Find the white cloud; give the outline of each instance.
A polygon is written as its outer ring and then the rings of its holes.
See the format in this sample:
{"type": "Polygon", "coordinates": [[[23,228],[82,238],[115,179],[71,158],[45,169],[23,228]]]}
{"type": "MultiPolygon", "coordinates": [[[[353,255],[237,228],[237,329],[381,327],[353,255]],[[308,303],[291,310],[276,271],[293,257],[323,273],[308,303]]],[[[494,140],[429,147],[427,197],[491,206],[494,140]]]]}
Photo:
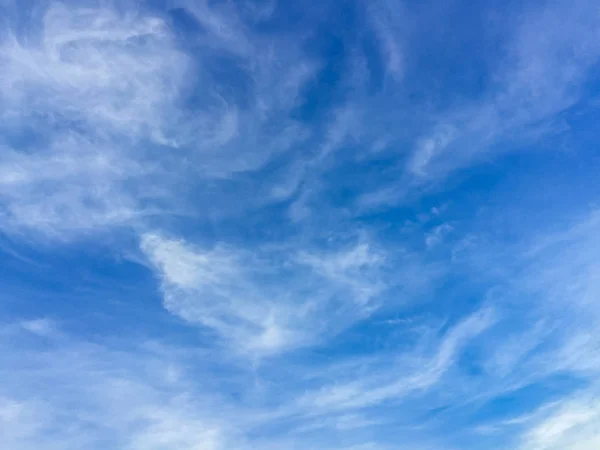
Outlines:
{"type": "Polygon", "coordinates": [[[0,212],[5,231],[16,233],[32,230],[60,238],[126,223],[142,214],[144,208],[138,203],[157,194],[150,187],[140,194],[140,178],[156,171],[156,164],[148,160],[135,144],[142,137],[162,144],[177,118],[173,110],[179,88],[187,74],[188,58],[176,49],[165,23],[157,17],[130,12],[121,14],[110,8],[85,8],[52,3],[43,12],[42,18],[17,33],[16,29],[6,29],[0,42],[0,59],[3,69],[0,79],[1,115],[7,134],[20,133],[32,137],[21,144],[4,145],[0,158],[0,212]]]}
{"type": "Polygon", "coordinates": [[[53,320],[46,318],[39,318],[37,319],[25,320],[20,322],[20,326],[31,333],[43,337],[50,337],[57,336],[59,333],[58,327],[53,320]]]}
{"type": "Polygon", "coordinates": [[[380,50],[383,54],[386,65],[387,73],[396,81],[401,81],[404,74],[404,64],[403,33],[407,26],[407,20],[403,15],[402,5],[396,3],[392,5],[390,1],[382,1],[378,2],[370,2],[368,8],[368,17],[376,34],[380,44],[380,50]]]}
{"type": "MultiPolygon", "coordinates": [[[[306,87],[317,81],[324,61],[305,55],[308,37],[285,31],[276,36],[253,28],[248,22],[266,20],[277,10],[274,4],[174,1],[169,6],[183,5],[201,32],[183,38],[169,28],[168,20],[134,2],[118,6],[97,1],[89,8],[51,2],[22,25],[1,29],[0,72],[0,231],[19,237],[27,234],[64,239],[126,227],[139,239],[143,259],[159,281],[165,310],[203,331],[190,333],[193,350],[205,358],[188,370],[174,357],[150,357],[134,343],[115,337],[121,350],[70,340],[51,319],[22,320],[0,334],[3,342],[0,396],[0,444],[16,450],[97,448],[213,450],[263,448],[330,448],[317,435],[345,436],[337,448],[391,448],[369,440],[371,428],[404,421],[414,427],[413,409],[427,414],[442,402],[458,409],[560,374],[587,383],[600,373],[597,335],[600,245],[597,214],[568,230],[526,245],[477,246],[486,239],[455,249],[451,263],[428,251],[422,258],[405,249],[412,246],[446,249],[448,233],[461,234],[448,223],[434,226],[435,207],[413,224],[430,230],[405,246],[389,228],[393,238],[381,244],[352,230],[338,240],[342,226],[320,226],[352,213],[321,205],[329,171],[344,161],[349,174],[363,160],[363,145],[386,159],[392,146],[405,148],[404,121],[388,108],[400,97],[369,99],[353,72],[340,81],[351,97],[328,107],[322,124],[307,124],[298,119],[306,87]],[[241,218],[234,227],[253,227],[243,216],[249,206],[271,206],[277,201],[273,231],[275,246],[232,238],[236,246],[209,243],[201,231],[190,239],[172,211],[211,222],[216,242],[227,233],[218,219],[231,214],[241,218]],[[425,314],[404,316],[403,304],[424,301],[439,315],[431,320],[437,324],[452,314],[451,327],[430,326],[425,314]],[[462,277],[469,283],[494,283],[479,312],[468,315],[479,299],[470,291],[460,300],[462,277]],[[403,325],[389,328],[360,322],[378,313],[377,323],[403,325]],[[475,376],[461,365],[463,357],[483,371],[475,376]],[[439,279],[448,271],[455,271],[449,287],[439,279]],[[166,230],[179,230],[183,238],[170,238],[166,230]],[[273,187],[281,172],[287,172],[285,182],[273,187]],[[278,229],[280,218],[296,220],[278,229]],[[288,431],[300,440],[282,439],[288,431]],[[266,169],[250,181],[251,171],[266,169]],[[5,339],[10,333],[21,333],[16,340],[5,339]]],[[[599,54],[596,10],[586,1],[576,0],[573,7],[555,4],[522,18],[500,72],[498,89],[442,118],[418,143],[398,184],[361,197],[364,205],[376,205],[421,188],[420,183],[470,163],[503,139],[512,140],[577,102],[579,87],[599,54]]],[[[570,448],[587,450],[597,443],[595,403],[577,399],[541,420],[523,439],[533,449],[570,448]]],[[[389,79],[404,80],[408,49],[402,41],[403,10],[382,3],[366,7],[389,79]]],[[[380,175],[387,179],[403,171],[396,166],[380,175]]],[[[381,219],[369,217],[361,224],[368,227],[381,219]]],[[[353,46],[346,56],[360,60],[353,46]]]]}
{"type": "Polygon", "coordinates": [[[442,243],[447,234],[451,233],[454,229],[453,226],[447,223],[442,224],[434,227],[430,231],[426,233],[425,241],[425,245],[429,248],[434,247],[442,243]]]}
{"type": "Polygon", "coordinates": [[[360,242],[354,247],[331,255],[325,258],[320,254],[301,252],[297,260],[302,264],[309,266],[317,274],[329,280],[334,284],[349,288],[353,295],[354,301],[366,305],[380,293],[385,287],[379,279],[379,271],[385,263],[385,256],[383,252],[374,248],[365,242],[360,242]]]}
{"type": "MultiPolygon", "coordinates": [[[[597,306],[599,288],[596,253],[599,247],[600,230],[597,210],[564,224],[558,231],[532,234],[525,232],[526,237],[511,246],[495,246],[481,241],[469,250],[472,260],[466,271],[475,273],[490,286],[484,303],[492,305],[497,312],[497,323],[477,345],[472,363],[485,371],[485,376],[465,376],[454,379],[453,388],[462,393],[456,404],[485,404],[505,395],[518,397],[520,390],[526,388],[539,389],[547,383],[552,387],[557,379],[562,380],[562,401],[569,402],[571,389],[582,386],[594,385],[600,371],[600,359],[598,354],[597,323],[600,311],[597,306]]],[[[526,423],[511,423],[501,412],[495,422],[482,424],[481,432],[492,433],[507,432],[506,427],[526,423]]],[[[556,397],[550,395],[533,406],[528,406],[520,410],[524,417],[530,417],[532,408],[540,407],[540,413],[553,408],[556,397]]],[[[538,436],[536,442],[540,449],[551,444],[538,436]]],[[[564,423],[551,428],[559,430],[571,416],[566,414],[564,423]]],[[[572,448],[567,445],[558,445],[554,448],[572,448]]],[[[522,448],[539,448],[532,445],[522,448]]],[[[547,429],[542,434],[550,434],[547,429]]]]}
{"type": "Polygon", "coordinates": [[[552,121],[557,114],[577,103],[589,71],[600,57],[600,47],[598,39],[598,29],[600,18],[595,2],[586,0],[550,2],[541,6],[530,7],[525,14],[518,15],[507,60],[496,68],[496,77],[499,81],[499,87],[487,93],[482,100],[445,113],[438,121],[433,130],[422,137],[415,147],[407,169],[419,177],[434,178],[442,177],[451,171],[471,164],[490,151],[506,151],[518,146],[513,141],[518,141],[534,128],[544,126],[545,121],[552,121]],[[494,145],[502,141],[506,142],[501,149],[494,145]]]}
{"type": "Polygon", "coordinates": [[[84,121],[94,134],[94,128],[101,128],[100,133],[117,133],[134,138],[142,134],[161,140],[171,116],[164,111],[171,107],[187,71],[188,58],[175,48],[166,25],[160,18],[131,13],[124,15],[108,8],[85,8],[52,3],[45,12],[38,30],[29,29],[24,36],[10,35],[3,39],[0,49],[0,59],[4,68],[0,77],[0,94],[3,100],[3,118],[16,124],[21,121],[45,115],[58,124],[62,121],[84,121]]]}
{"type": "Polygon", "coordinates": [[[144,174],[144,170],[134,162],[117,155],[107,147],[100,147],[75,133],[60,137],[56,136],[50,147],[32,155],[28,155],[5,148],[0,159],[0,215],[3,229],[12,233],[23,233],[27,230],[33,230],[62,239],[72,233],[92,231],[126,223],[141,213],[135,201],[124,189],[124,183],[138,181],[144,174]]]}
{"type": "Polygon", "coordinates": [[[439,341],[434,341],[432,349],[417,349],[413,355],[387,355],[393,359],[390,366],[383,368],[375,368],[366,375],[362,375],[345,382],[322,387],[317,392],[309,392],[298,401],[300,405],[313,413],[319,414],[341,410],[346,411],[374,406],[389,401],[398,401],[411,394],[426,391],[439,382],[445,373],[450,369],[465,347],[474,339],[494,324],[493,312],[489,310],[481,310],[466,318],[448,331],[439,341]]]}
{"type": "MultiPolygon", "coordinates": [[[[210,39],[199,43],[194,53],[186,52],[165,18],[146,8],[127,3],[120,8],[102,2],[86,7],[53,2],[39,7],[21,23],[3,22],[0,43],[0,92],[3,139],[0,160],[0,209],[3,230],[12,233],[35,233],[64,240],[117,226],[141,226],[157,215],[174,212],[192,214],[187,206],[190,191],[208,179],[223,179],[260,168],[272,157],[300,144],[311,134],[301,123],[288,117],[303,86],[312,78],[319,64],[304,55],[299,40],[276,39],[249,31],[235,9],[201,2],[190,3],[188,10],[209,33],[210,39]],[[238,67],[252,87],[246,100],[232,92],[216,70],[214,54],[223,51],[236,53],[238,67]]],[[[260,202],[260,198],[243,198],[244,203],[260,202]]]]}
{"type": "MultiPolygon", "coordinates": [[[[186,450],[235,450],[295,448],[299,450],[309,448],[339,449],[340,447],[309,435],[317,429],[300,423],[292,437],[283,431],[264,435],[264,428],[281,424],[271,406],[265,405],[261,396],[256,404],[231,399],[229,393],[222,390],[215,391],[210,387],[229,385],[236,389],[245,388],[244,396],[251,397],[261,390],[252,385],[252,372],[245,364],[237,368],[228,366],[233,372],[211,374],[210,364],[225,362],[218,354],[195,353],[194,349],[125,342],[128,338],[112,338],[92,343],[65,332],[61,343],[41,350],[27,346],[28,339],[22,327],[8,326],[0,337],[3,366],[11,369],[0,369],[0,446],[17,450],[31,450],[36,448],[73,450],[83,448],[95,449],[120,448],[131,450],[157,450],[167,448],[186,450]],[[178,377],[172,378],[173,367],[177,367],[178,377]],[[240,383],[231,383],[234,376],[239,376],[240,383]]],[[[357,426],[367,427],[376,424],[373,420],[354,414],[344,414],[334,421],[339,433],[348,433],[357,426]]],[[[365,440],[358,437],[349,439],[345,448],[365,440]]],[[[372,443],[371,448],[378,449],[386,447],[372,443]]],[[[286,396],[293,396],[296,392],[286,392],[286,396]]]]}
{"type": "Polygon", "coordinates": [[[200,401],[200,393],[190,398],[187,380],[167,381],[165,374],[175,358],[137,349],[134,355],[97,344],[87,343],[66,334],[59,345],[46,348],[42,353],[23,344],[28,341],[19,327],[12,327],[12,333],[2,336],[0,346],[3,355],[2,384],[0,388],[0,446],[16,450],[46,449],[117,448],[132,450],[156,450],[168,447],[186,450],[219,450],[232,447],[236,432],[236,424],[225,425],[214,415],[208,415],[208,396],[200,401]]]}
{"type": "Polygon", "coordinates": [[[165,238],[155,234],[145,234],[140,247],[157,271],[162,283],[165,307],[171,312],[191,322],[201,324],[215,331],[223,338],[235,344],[239,350],[253,354],[272,353],[310,343],[327,334],[335,334],[352,323],[368,315],[378,305],[370,303],[385,286],[381,274],[383,255],[362,242],[348,248],[329,252],[301,252],[295,257],[296,249],[285,248],[277,251],[252,254],[247,251],[223,247],[216,247],[206,251],[177,240],[165,238]]]}
{"type": "Polygon", "coordinates": [[[19,401],[6,397],[0,397],[0,443],[5,447],[17,450],[27,450],[35,447],[40,441],[36,442],[36,437],[43,433],[45,416],[41,413],[42,406],[33,401],[19,401]]]}
{"type": "Polygon", "coordinates": [[[596,395],[592,391],[584,393],[583,397],[562,402],[554,406],[550,412],[543,411],[539,420],[528,430],[524,434],[519,448],[531,450],[557,450],[561,449],[580,450],[592,450],[600,447],[600,403],[596,395]]]}

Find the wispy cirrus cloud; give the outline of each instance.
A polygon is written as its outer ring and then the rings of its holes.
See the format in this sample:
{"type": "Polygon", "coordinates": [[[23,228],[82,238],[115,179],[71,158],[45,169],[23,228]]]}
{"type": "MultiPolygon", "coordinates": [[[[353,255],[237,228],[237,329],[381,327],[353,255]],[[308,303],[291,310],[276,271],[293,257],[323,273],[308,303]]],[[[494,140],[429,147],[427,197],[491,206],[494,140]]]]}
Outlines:
{"type": "Polygon", "coordinates": [[[600,56],[600,48],[597,44],[598,27],[600,18],[593,2],[585,0],[573,3],[559,2],[527,7],[518,15],[514,25],[514,35],[508,47],[506,61],[497,68],[496,83],[499,88],[493,90],[480,101],[443,114],[431,133],[424,135],[415,148],[408,166],[409,170],[419,176],[431,177],[444,176],[447,172],[466,166],[485,157],[486,153],[491,150],[498,151],[498,145],[503,141],[513,142],[508,148],[520,147],[528,133],[560,119],[557,115],[574,105],[580,100],[585,90],[586,80],[600,56]]]}
{"type": "Polygon", "coordinates": [[[598,443],[599,435],[597,431],[598,409],[597,395],[594,387],[590,389],[579,393],[567,400],[550,403],[525,416],[504,422],[504,426],[516,426],[521,428],[520,435],[514,448],[550,449],[569,448],[584,450],[594,448],[598,443]]]}
{"type": "Polygon", "coordinates": [[[371,247],[366,243],[360,243],[328,252],[300,252],[292,248],[284,248],[274,252],[250,252],[225,247],[203,250],[180,241],[149,233],[142,238],[141,249],[155,268],[162,282],[165,308],[189,322],[200,324],[213,330],[243,352],[258,353],[270,353],[313,343],[324,335],[334,333],[369,315],[378,306],[372,302],[386,286],[383,277],[384,253],[371,247]]]}
{"type": "Polygon", "coordinates": [[[340,410],[344,411],[364,408],[387,402],[398,402],[408,395],[425,391],[440,381],[446,371],[454,364],[455,360],[471,340],[475,338],[493,324],[493,312],[489,310],[483,310],[477,312],[457,325],[440,338],[430,355],[402,355],[395,364],[382,370],[378,368],[374,370],[368,376],[363,375],[347,383],[337,383],[332,386],[322,387],[317,393],[310,393],[302,399],[300,403],[309,402],[307,408],[315,410],[318,414],[320,410],[330,411],[340,410]]]}
{"type": "Polygon", "coordinates": [[[136,189],[150,172],[155,172],[156,165],[134,149],[141,138],[163,143],[172,125],[173,114],[164,114],[166,109],[173,108],[179,87],[185,78],[189,61],[185,55],[176,49],[163,20],[149,15],[125,15],[107,7],[94,9],[55,3],[33,15],[26,27],[4,29],[0,52],[4,69],[0,81],[4,138],[0,169],[3,175],[1,196],[4,227],[13,231],[31,229],[56,237],[127,223],[135,219],[142,209],[136,189]]]}
{"type": "Polygon", "coordinates": [[[599,9],[590,1],[530,3],[499,8],[490,4],[437,6],[386,1],[294,3],[267,0],[135,2],[76,1],[0,2],[0,286],[0,446],[22,450],[35,448],[156,450],[341,449],[590,449],[597,443],[596,381],[600,373],[597,332],[600,230],[596,203],[595,106],[589,98],[597,87],[599,9]]]}
{"type": "Polygon", "coordinates": [[[183,52],[177,50],[166,24],[161,18],[148,15],[121,14],[110,8],[92,8],[55,3],[43,10],[42,17],[32,17],[35,26],[20,32],[10,28],[2,40],[2,57],[4,69],[1,81],[3,102],[3,119],[18,125],[24,120],[37,120],[36,126],[64,125],[64,121],[72,121],[82,127],[90,127],[92,134],[117,133],[122,136],[134,138],[143,134],[161,140],[169,125],[169,115],[164,115],[164,108],[172,107],[180,86],[185,78],[190,61],[183,52]]]}
{"type": "MultiPolygon", "coordinates": [[[[439,108],[431,108],[428,104],[414,113],[423,115],[425,125],[410,139],[408,156],[400,160],[394,181],[360,194],[356,205],[359,210],[371,210],[407,202],[431,188],[437,189],[450,176],[515,152],[524,153],[541,141],[564,135],[571,123],[570,112],[588,109],[586,94],[596,78],[595,69],[600,57],[600,50],[597,45],[598,13],[593,2],[582,0],[573,4],[566,2],[545,2],[525,5],[503,18],[499,12],[490,12],[491,19],[486,25],[491,31],[491,35],[482,38],[496,40],[495,54],[489,56],[490,74],[481,81],[485,86],[481,92],[439,108]],[[500,39],[493,34],[499,20],[505,22],[506,29],[500,39]]],[[[430,101],[435,104],[441,101],[434,97],[430,101]]]]}
{"type": "Polygon", "coordinates": [[[58,339],[39,334],[34,339],[46,339],[47,353],[39,353],[31,348],[32,341],[17,328],[2,334],[3,364],[11,370],[2,370],[3,386],[0,398],[0,424],[3,445],[19,450],[37,447],[74,449],[99,444],[130,449],[156,449],[170,446],[208,450],[220,448],[234,434],[233,430],[227,431],[228,439],[224,434],[224,430],[214,419],[210,419],[205,408],[193,404],[199,399],[191,400],[184,381],[170,376],[175,359],[150,351],[143,358],[138,351],[136,358],[130,359],[127,354],[109,347],[75,339],[67,333],[62,333],[58,339]],[[34,398],[29,395],[29,387],[35,385],[42,386],[34,398]],[[16,346],[11,350],[4,344],[10,339],[16,346]],[[144,366],[144,375],[138,370],[144,366]]]}
{"type": "Polygon", "coordinates": [[[273,155],[284,152],[307,137],[308,133],[299,122],[286,117],[295,104],[299,89],[312,78],[317,63],[304,58],[293,44],[241,33],[235,46],[228,30],[239,30],[232,17],[197,3],[188,12],[210,33],[210,39],[197,41],[200,54],[192,56],[184,48],[167,17],[149,9],[126,6],[122,12],[108,5],[87,6],[56,3],[36,9],[20,26],[16,23],[3,29],[0,53],[4,68],[1,83],[4,147],[0,170],[3,174],[2,209],[7,227],[38,229],[50,236],[61,237],[100,228],[144,223],[143,217],[165,210],[172,211],[175,191],[181,200],[196,182],[178,188],[174,179],[196,173],[201,178],[226,178],[232,173],[259,169],[273,155]],[[222,91],[214,59],[219,51],[236,52],[244,41],[247,48],[232,61],[232,69],[239,68],[255,91],[254,98],[248,102],[233,92],[222,91]],[[280,60],[280,45],[288,49],[289,65],[280,60]],[[190,104],[186,97],[192,90],[203,94],[190,104]],[[270,52],[259,52],[256,47],[272,47],[270,52]],[[207,90],[199,91],[196,84],[207,85],[207,90]],[[258,151],[243,152],[247,145],[258,151]],[[217,41],[226,47],[212,48],[217,41]]]}

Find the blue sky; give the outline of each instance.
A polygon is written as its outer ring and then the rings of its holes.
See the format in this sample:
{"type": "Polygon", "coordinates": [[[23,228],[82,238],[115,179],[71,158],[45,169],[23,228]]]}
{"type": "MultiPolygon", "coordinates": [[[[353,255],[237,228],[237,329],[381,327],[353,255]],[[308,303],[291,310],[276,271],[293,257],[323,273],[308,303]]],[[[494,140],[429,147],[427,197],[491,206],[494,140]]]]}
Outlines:
{"type": "Polygon", "coordinates": [[[0,447],[8,449],[243,450],[594,450],[600,448],[600,127],[600,5],[592,0],[504,2],[364,0],[286,1],[269,0],[41,1],[0,0],[0,447]]]}

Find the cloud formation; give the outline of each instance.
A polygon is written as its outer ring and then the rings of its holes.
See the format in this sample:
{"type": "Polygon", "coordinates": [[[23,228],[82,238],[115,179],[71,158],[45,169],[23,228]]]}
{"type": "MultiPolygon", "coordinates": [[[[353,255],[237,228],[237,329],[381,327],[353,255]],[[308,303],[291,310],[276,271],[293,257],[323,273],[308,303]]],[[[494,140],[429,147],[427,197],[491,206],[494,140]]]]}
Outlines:
{"type": "Polygon", "coordinates": [[[287,248],[263,254],[249,253],[228,248],[217,248],[207,251],[191,248],[183,242],[152,234],[142,236],[141,248],[161,276],[165,308],[187,321],[201,324],[213,330],[243,352],[270,353],[313,343],[324,334],[336,333],[360,319],[367,317],[377,306],[370,303],[384,286],[379,276],[384,256],[369,247],[368,243],[359,243],[349,248],[331,252],[293,254],[296,250],[287,248]]]}
{"type": "Polygon", "coordinates": [[[395,1],[294,3],[273,0],[63,1],[0,1],[0,425],[0,447],[13,449],[244,450],[386,450],[595,449],[599,445],[598,420],[600,249],[597,131],[600,9],[589,0],[535,2],[499,7],[490,3],[438,5],[395,1]]]}

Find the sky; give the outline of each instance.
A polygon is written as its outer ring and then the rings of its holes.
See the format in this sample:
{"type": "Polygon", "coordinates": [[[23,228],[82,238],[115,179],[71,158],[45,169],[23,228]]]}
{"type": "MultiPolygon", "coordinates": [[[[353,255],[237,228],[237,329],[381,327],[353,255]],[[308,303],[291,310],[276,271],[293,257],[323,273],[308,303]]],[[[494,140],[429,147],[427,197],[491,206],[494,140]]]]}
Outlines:
{"type": "Polygon", "coordinates": [[[600,447],[600,6],[595,0],[511,1],[309,0],[0,0],[0,448],[15,450],[595,450],[600,447]]]}

